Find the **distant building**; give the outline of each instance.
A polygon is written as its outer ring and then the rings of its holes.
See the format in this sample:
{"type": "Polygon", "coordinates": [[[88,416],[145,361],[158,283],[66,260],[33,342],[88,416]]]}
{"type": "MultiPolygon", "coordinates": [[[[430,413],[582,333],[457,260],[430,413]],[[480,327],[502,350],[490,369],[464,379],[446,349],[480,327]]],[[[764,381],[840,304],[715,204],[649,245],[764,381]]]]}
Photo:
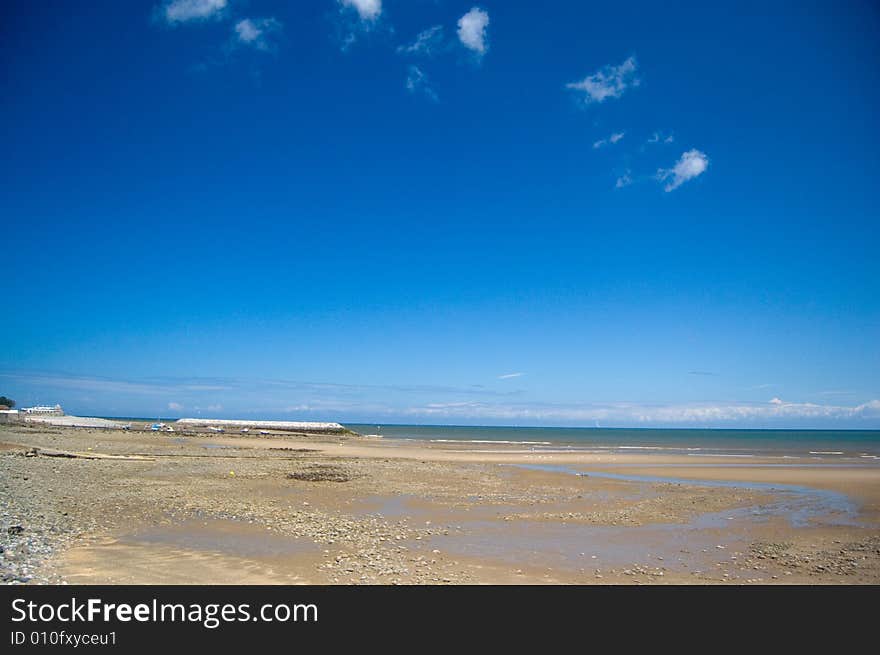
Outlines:
{"type": "Polygon", "coordinates": [[[64,414],[62,407],[57,403],[54,407],[50,406],[37,406],[26,408],[22,411],[26,414],[31,415],[54,416],[63,416],[64,414]]]}
{"type": "Polygon", "coordinates": [[[0,423],[15,423],[20,421],[20,414],[19,410],[13,409],[0,409],[0,423]]]}

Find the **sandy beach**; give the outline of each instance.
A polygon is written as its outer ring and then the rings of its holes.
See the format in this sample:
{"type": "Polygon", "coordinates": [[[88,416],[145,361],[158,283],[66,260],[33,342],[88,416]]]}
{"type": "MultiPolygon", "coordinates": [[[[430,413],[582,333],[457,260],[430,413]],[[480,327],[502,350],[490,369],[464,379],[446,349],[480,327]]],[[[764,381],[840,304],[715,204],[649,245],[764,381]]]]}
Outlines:
{"type": "Polygon", "coordinates": [[[670,454],[574,452],[509,444],[437,443],[372,439],[349,435],[228,435],[186,430],[172,433],[43,425],[0,425],[0,491],[3,549],[0,558],[4,583],[352,584],[880,584],[880,465],[820,456],[792,463],[773,458],[731,459],[670,454]]]}

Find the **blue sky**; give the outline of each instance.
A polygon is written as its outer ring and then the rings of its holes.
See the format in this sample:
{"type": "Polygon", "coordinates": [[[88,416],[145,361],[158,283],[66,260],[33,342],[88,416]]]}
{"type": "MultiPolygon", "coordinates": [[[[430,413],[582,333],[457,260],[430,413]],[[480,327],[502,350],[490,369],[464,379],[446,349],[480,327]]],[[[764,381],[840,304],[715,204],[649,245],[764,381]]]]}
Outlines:
{"type": "Polygon", "coordinates": [[[24,404],[61,402],[70,413],[159,416],[251,416],[375,422],[611,426],[880,427],[880,273],[877,178],[880,173],[880,12],[872,2],[708,3],[459,2],[452,0],[175,0],[150,2],[28,3],[4,7],[0,25],[3,254],[0,267],[9,294],[0,321],[0,391],[24,404]]]}

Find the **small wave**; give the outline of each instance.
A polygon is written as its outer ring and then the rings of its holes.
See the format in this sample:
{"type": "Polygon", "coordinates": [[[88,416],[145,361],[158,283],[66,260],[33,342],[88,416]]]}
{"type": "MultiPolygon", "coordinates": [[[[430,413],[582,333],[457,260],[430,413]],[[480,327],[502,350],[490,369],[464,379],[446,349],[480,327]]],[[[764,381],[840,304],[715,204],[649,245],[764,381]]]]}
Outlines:
{"type": "Polygon", "coordinates": [[[538,453],[534,450],[518,449],[507,450],[495,449],[469,449],[465,451],[455,451],[457,452],[461,452],[485,454],[502,454],[506,455],[517,454],[525,454],[533,456],[537,455],[539,459],[544,457],[546,455],[556,454],[557,452],[562,453],[566,451],[555,451],[549,450],[538,453]]]}
{"type": "Polygon", "coordinates": [[[622,446],[608,446],[611,448],[621,450],[641,450],[664,451],[700,451],[703,449],[699,447],[685,447],[663,446],[633,446],[626,445],[622,446]]]}
{"type": "Polygon", "coordinates": [[[842,451],[809,451],[809,454],[814,455],[842,455],[845,453],[842,451]]]}
{"type": "Polygon", "coordinates": [[[511,444],[534,445],[553,445],[553,442],[541,441],[528,441],[506,440],[476,440],[454,439],[431,439],[430,442],[443,443],[465,443],[488,444],[511,444]]]}

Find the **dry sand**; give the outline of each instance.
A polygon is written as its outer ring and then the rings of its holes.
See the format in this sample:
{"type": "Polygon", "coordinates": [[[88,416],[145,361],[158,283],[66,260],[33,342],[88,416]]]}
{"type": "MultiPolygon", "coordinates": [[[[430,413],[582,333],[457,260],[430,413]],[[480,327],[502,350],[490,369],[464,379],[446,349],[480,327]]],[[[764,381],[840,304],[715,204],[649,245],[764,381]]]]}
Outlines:
{"type": "Polygon", "coordinates": [[[880,582],[880,465],[822,458],[780,467],[779,460],[750,459],[733,467],[727,459],[665,455],[538,451],[516,445],[492,446],[319,436],[238,436],[185,432],[163,433],[42,426],[0,426],[0,492],[3,548],[0,571],[7,583],[134,583],[427,584],[806,583],[859,584],[880,582]]]}

